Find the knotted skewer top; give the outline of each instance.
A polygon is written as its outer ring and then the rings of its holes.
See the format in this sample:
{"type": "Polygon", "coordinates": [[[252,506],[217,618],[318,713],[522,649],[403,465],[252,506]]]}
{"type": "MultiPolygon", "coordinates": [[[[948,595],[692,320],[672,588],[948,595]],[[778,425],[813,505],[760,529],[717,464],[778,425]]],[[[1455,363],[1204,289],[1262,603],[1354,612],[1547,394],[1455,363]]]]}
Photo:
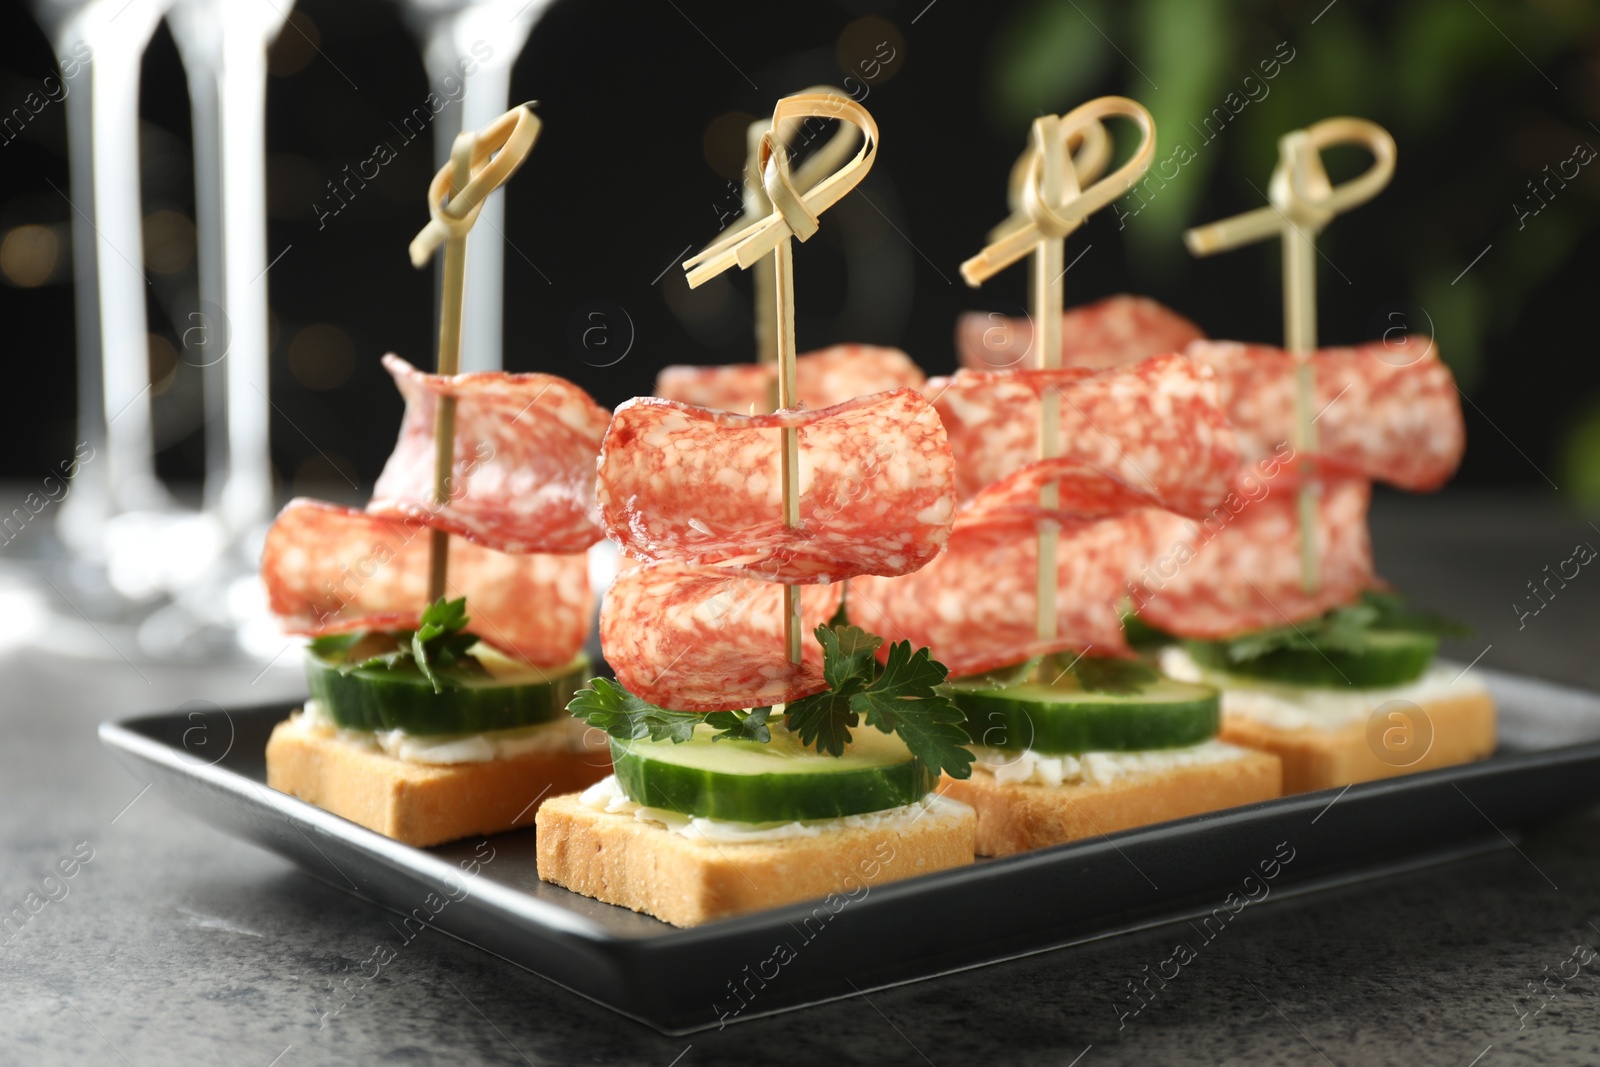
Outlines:
{"type": "Polygon", "coordinates": [[[991,244],[960,266],[963,278],[974,287],[1031,253],[1043,241],[1065,238],[1089,216],[1122,195],[1148,169],[1155,152],[1154,122],[1146,108],[1126,97],[1107,96],[1091,100],[1063,116],[1044,116],[1034,122],[1032,143],[1012,173],[1013,214],[991,232],[991,244]],[[1113,173],[1083,187],[1104,165],[1110,147],[1099,120],[1113,117],[1128,118],[1138,126],[1141,140],[1133,155],[1113,173]],[[1046,167],[1063,167],[1058,198],[1045,195],[1046,167]],[[1080,172],[1077,159],[1068,155],[1075,143],[1086,165],[1080,172]]]}
{"type": "Polygon", "coordinates": [[[484,202],[490,194],[516,173],[528,156],[541,130],[540,120],[530,109],[531,103],[514,108],[474,135],[470,156],[471,179],[461,188],[456,188],[456,161],[447,162],[435,175],[428,189],[429,222],[410,243],[409,254],[413,267],[422,268],[446,239],[466,236],[475,224],[484,202]]]}
{"type": "MultiPolygon", "coordinates": [[[[1315,239],[1335,216],[1370,200],[1389,183],[1395,166],[1396,146],[1391,134],[1373,122],[1340,116],[1283,135],[1278,141],[1280,157],[1269,182],[1267,206],[1185,232],[1186,245],[1194,255],[1208,255],[1272,237],[1282,238],[1285,347],[1294,361],[1295,413],[1291,443],[1300,454],[1303,471],[1311,474],[1311,457],[1317,449],[1314,370],[1311,357],[1317,346],[1315,239]],[[1365,146],[1373,157],[1373,165],[1358,178],[1334,187],[1321,162],[1321,150],[1336,145],[1365,146]]],[[[1320,566],[1315,531],[1318,519],[1317,484],[1309,477],[1298,492],[1298,521],[1303,591],[1313,593],[1320,587],[1320,566]]]]}
{"type": "Polygon", "coordinates": [[[1335,217],[1370,200],[1388,184],[1393,175],[1397,151],[1393,137],[1381,126],[1359,118],[1335,117],[1284,135],[1278,142],[1280,158],[1268,186],[1269,205],[1185,232],[1185,242],[1194,255],[1207,255],[1278,235],[1290,227],[1316,234],[1335,217]],[[1320,150],[1337,145],[1365,146],[1373,155],[1373,165],[1358,178],[1333,187],[1322,164],[1320,150]]]}
{"type": "Polygon", "coordinates": [[[804,242],[818,230],[818,216],[838,202],[862,180],[873,164],[879,137],[877,124],[870,114],[852,99],[829,92],[804,92],[781,99],[775,107],[769,131],[763,136],[757,162],[773,213],[723,236],[684,263],[690,288],[695,288],[734,266],[745,269],[772,252],[779,242],[792,236],[804,242]],[[811,117],[840,120],[859,128],[863,144],[844,165],[803,193],[795,184],[786,147],[782,144],[779,132],[794,122],[811,117]]]}

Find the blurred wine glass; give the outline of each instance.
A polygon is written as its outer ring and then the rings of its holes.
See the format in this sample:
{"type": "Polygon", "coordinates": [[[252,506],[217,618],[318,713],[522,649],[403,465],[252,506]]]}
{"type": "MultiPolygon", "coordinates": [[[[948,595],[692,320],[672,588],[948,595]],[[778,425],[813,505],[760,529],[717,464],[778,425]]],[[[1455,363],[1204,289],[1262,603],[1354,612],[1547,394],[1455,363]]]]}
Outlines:
{"type": "Polygon", "coordinates": [[[128,514],[149,516],[151,522],[164,522],[177,515],[174,501],[155,474],[151,392],[147,347],[146,290],[139,174],[139,84],[142,55],[171,0],[34,0],[33,9],[75,91],[66,94],[78,371],[78,439],[87,458],[77,464],[55,526],[61,545],[37,549],[37,576],[50,586],[36,639],[67,652],[127,655],[133,626],[159,601],[159,590],[132,588],[116,579],[128,568],[111,558],[120,546],[117,530],[128,514]]]}
{"type": "Polygon", "coordinates": [[[237,648],[239,629],[265,619],[253,558],[273,505],[269,444],[264,158],[266,47],[283,26],[291,0],[36,0],[34,11],[63,65],[80,61],[78,91],[67,95],[79,364],[79,436],[96,458],[79,465],[57,525],[69,556],[45,561],[39,573],[66,605],[50,614],[39,641],[64,651],[182,659],[230,654],[237,648]],[[141,62],[162,18],[168,18],[188,76],[193,116],[199,249],[199,306],[178,321],[183,360],[204,375],[207,444],[205,492],[200,510],[179,507],[156,475],[148,357],[138,114],[141,62]]]}
{"type": "Polygon", "coordinates": [[[285,25],[293,0],[172,0],[168,20],[186,72],[191,108],[199,266],[198,304],[180,324],[181,359],[204,375],[206,462],[203,508],[183,521],[190,535],[177,568],[173,548],[148,542],[138,549],[172,599],[141,623],[138,637],[142,651],[164,658],[225,655],[242,645],[245,651],[263,651],[277,631],[267,619],[254,559],[273,506],[270,442],[268,283],[269,262],[266,241],[265,120],[268,47],[285,25]]]}
{"type": "MultiPolygon", "coordinates": [[[[435,167],[446,165],[454,138],[462,129],[479,129],[509,109],[512,70],[534,26],[551,0],[400,0],[406,22],[421,43],[424,63],[431,86],[460,84],[459,94],[442,94],[450,101],[434,120],[435,167]]],[[[487,238],[468,242],[466,271],[469,282],[464,297],[461,366],[462,371],[495,371],[503,367],[503,315],[505,204],[503,189],[495,191],[487,200],[478,219],[479,232],[487,238]]]]}

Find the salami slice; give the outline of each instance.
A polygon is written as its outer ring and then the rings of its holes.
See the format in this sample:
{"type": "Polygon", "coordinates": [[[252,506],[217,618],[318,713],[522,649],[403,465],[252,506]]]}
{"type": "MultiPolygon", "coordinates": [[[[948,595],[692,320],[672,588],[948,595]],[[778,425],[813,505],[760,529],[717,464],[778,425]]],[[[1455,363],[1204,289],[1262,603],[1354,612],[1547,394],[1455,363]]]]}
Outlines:
{"type": "Polygon", "coordinates": [[[1057,639],[1041,643],[1036,634],[1037,535],[1032,525],[1015,522],[1004,510],[960,523],[943,555],[915,574],[893,579],[866,577],[850,581],[851,620],[891,641],[904,639],[926,647],[958,677],[1022,662],[1033,656],[1068,650],[1091,650],[1096,655],[1129,655],[1121,625],[1119,605],[1126,593],[1126,581],[1146,552],[1146,543],[1130,537],[1130,528],[1117,519],[1067,524],[1060,531],[1057,555],[1057,639]]]}
{"type": "Polygon", "coordinates": [[[623,568],[603,599],[600,624],[603,647],[620,683],[631,693],[660,706],[681,711],[727,710],[790,701],[825,689],[821,649],[810,633],[837,611],[841,585],[802,588],[803,664],[793,666],[786,658],[783,636],[783,590],[779,585],[733,575],[722,569],[700,568],[673,562],[661,562],[623,568]]]}
{"type": "Polygon", "coordinates": [[[1164,501],[1113,474],[1067,457],[1036,462],[985,488],[958,511],[957,529],[982,521],[991,528],[1009,522],[1034,530],[1041,519],[1070,524],[1102,519],[1149,507],[1162,507],[1164,501]],[[1054,485],[1059,503],[1050,508],[1040,506],[1040,489],[1054,485]]]}
{"type": "Polygon", "coordinates": [[[1232,429],[1218,404],[1215,376],[1203,365],[1175,354],[1148,359],[1126,368],[1096,372],[1084,370],[982,372],[965,370],[927,384],[956,455],[960,457],[956,490],[963,501],[1037,460],[1041,394],[1060,394],[1061,455],[1101,468],[1185,514],[1203,513],[1225,494],[1240,458],[1232,429]]]}
{"type": "MultiPolygon", "coordinates": [[[[1124,294],[1065,311],[1063,318],[1062,365],[1098,369],[1124,366],[1152,356],[1182,351],[1190,342],[1206,337],[1194,323],[1152,299],[1124,294]]],[[[961,367],[979,370],[993,370],[1037,365],[1031,355],[1032,321],[979,312],[967,312],[957,320],[956,344],[961,367]]]]}
{"type": "MultiPolygon", "coordinates": [[[[315,636],[361,629],[415,628],[426,603],[429,531],[419,520],[387,517],[307,499],[292,500],[269,528],[260,569],[271,609],[289,632],[315,636]]],[[[585,554],[506,554],[452,537],[450,544],[448,596],[466,596],[471,632],[504,651],[542,668],[565,665],[579,652],[588,633],[591,603],[585,554]]]]}
{"type": "MultiPolygon", "coordinates": [[[[901,388],[921,389],[927,378],[905,352],[895,348],[850,344],[842,344],[799,356],[796,367],[798,396],[803,408],[820,409],[860,396],[901,388]]],[[[656,378],[656,396],[696,406],[751,415],[769,409],[769,387],[776,379],[776,364],[747,363],[722,366],[668,366],[656,378]]]]}
{"type": "Polygon", "coordinates": [[[918,392],[903,389],[856,399],[817,411],[750,416],[714,411],[655,398],[635,398],[618,408],[601,453],[597,494],[606,533],[634,558],[718,566],[727,572],[773,582],[826,584],[861,574],[901,574],[916,570],[936,555],[949,537],[954,513],[953,456],[936,412],[918,392]],[[799,527],[784,526],[781,501],[780,427],[799,429],[799,527]]]}
{"type": "Polygon", "coordinates": [[[406,400],[406,413],[397,444],[375,487],[369,510],[378,515],[414,518],[481,545],[506,552],[581,552],[603,536],[593,520],[594,462],[611,415],[580,388],[560,377],[543,374],[474,373],[445,377],[423,373],[394,355],[385,355],[384,363],[406,400]],[[442,509],[432,506],[435,415],[441,395],[456,399],[454,467],[450,500],[442,509]]]}
{"type": "Polygon", "coordinates": [[[1371,484],[1363,479],[1324,480],[1319,488],[1317,539],[1319,554],[1318,592],[1309,595],[1302,590],[1297,496],[1291,483],[1269,485],[1265,494],[1232,512],[1199,523],[1146,513],[1134,521],[1145,524],[1138,536],[1154,537],[1153,559],[1133,583],[1133,603],[1141,617],[1156,627],[1185,637],[1216,638],[1306,620],[1352,600],[1375,583],[1366,519],[1371,484]]]}
{"type": "MultiPolygon", "coordinates": [[[[1438,488],[1455,472],[1465,449],[1465,431],[1458,391],[1450,370],[1437,356],[1432,339],[1409,336],[1401,342],[1321,349],[1313,356],[1318,464],[1325,472],[1370,477],[1414,492],[1438,488]]],[[[1220,400],[1236,430],[1246,458],[1265,455],[1292,437],[1294,414],[1294,361],[1282,350],[1266,346],[1203,341],[1191,345],[1186,354],[1217,371],[1220,400]]]]}

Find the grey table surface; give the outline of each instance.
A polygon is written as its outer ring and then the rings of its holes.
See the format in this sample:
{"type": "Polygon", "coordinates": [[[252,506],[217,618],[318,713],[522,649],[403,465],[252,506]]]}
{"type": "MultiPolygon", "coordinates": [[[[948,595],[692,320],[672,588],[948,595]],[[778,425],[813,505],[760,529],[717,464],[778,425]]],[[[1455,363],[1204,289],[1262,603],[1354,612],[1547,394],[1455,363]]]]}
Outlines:
{"type": "MultiPolygon", "coordinates": [[[[687,1067],[708,1062],[882,1064],[1034,1063],[1475,1064],[1600,1062],[1600,959],[1568,979],[1576,946],[1600,943],[1600,811],[1581,812],[1529,832],[1516,848],[1330,893],[1255,906],[1134,1016],[1120,1022],[1113,1002],[1126,1000],[1126,983],[1170,954],[1180,929],[1159,928],[682,1038],[664,1037],[484,952],[431,931],[418,937],[352,1002],[328,1017],[329,990],[393,935],[384,912],[302,875],[286,861],[216,832],[131,779],[95,739],[98,722],[199,699],[231,704],[296,696],[300,683],[293,669],[179,668],[11,651],[0,662],[0,917],[51,886],[53,898],[14,934],[0,928],[0,1063],[309,1065],[382,1062],[617,1063],[687,1067]],[[44,885],[60,861],[77,854],[74,877],[44,885]]],[[[1583,572],[1534,617],[1511,606],[1582,540],[1600,546],[1600,532],[1546,497],[1379,497],[1373,516],[1380,568],[1421,602],[1474,623],[1479,636],[1450,650],[1456,657],[1600,689],[1600,579],[1583,572]]]]}

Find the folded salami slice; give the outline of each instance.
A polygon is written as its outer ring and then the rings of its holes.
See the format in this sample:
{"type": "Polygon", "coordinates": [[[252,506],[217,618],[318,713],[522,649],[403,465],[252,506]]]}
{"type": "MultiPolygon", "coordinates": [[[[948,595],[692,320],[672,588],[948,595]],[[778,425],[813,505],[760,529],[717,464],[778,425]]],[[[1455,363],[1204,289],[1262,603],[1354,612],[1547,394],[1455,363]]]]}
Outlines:
{"type": "Polygon", "coordinates": [[[855,399],[822,410],[750,416],[714,411],[655,398],[635,398],[617,409],[601,453],[597,494],[606,533],[634,558],[719,566],[727,572],[784,584],[829,583],[861,574],[901,574],[916,570],[937,554],[948,538],[954,514],[953,457],[937,413],[918,392],[902,389],[855,399]],[[781,427],[796,427],[799,439],[799,527],[783,525],[780,463],[781,427]]]}
{"type": "Polygon", "coordinates": [[[991,528],[1005,522],[1036,529],[1038,521],[1047,519],[1062,524],[1080,523],[1121,515],[1140,508],[1162,508],[1165,501],[1104,470],[1068,457],[1038,461],[987,487],[957,511],[956,530],[982,522],[991,528]],[[1057,490],[1058,505],[1048,508],[1040,505],[1040,489],[1053,485],[1057,490]]]}
{"type": "Polygon", "coordinates": [[[1121,625],[1119,605],[1137,563],[1147,556],[1147,544],[1130,536],[1130,528],[1118,519],[1063,524],[1057,549],[1057,639],[1042,643],[1036,633],[1037,536],[1033,525],[1016,522],[1002,509],[960,523],[941,557],[914,574],[894,579],[863,577],[849,582],[851,620],[891,641],[907,639],[917,646],[925,646],[958,677],[1020,663],[1034,656],[1072,649],[1113,656],[1130,654],[1121,625]]]}
{"type": "MultiPolygon", "coordinates": [[[[1101,369],[1127,365],[1157,355],[1181,351],[1191,342],[1206,336],[1194,323],[1149,298],[1123,294],[1066,311],[1063,316],[1062,365],[1101,369]]],[[[969,311],[957,319],[956,344],[961,366],[979,371],[1038,365],[1031,352],[1033,333],[1031,320],[969,311]]]]}
{"type": "Polygon", "coordinates": [[[1093,372],[1081,369],[986,372],[959,370],[953,377],[932,379],[927,385],[957,457],[957,493],[964,500],[1037,460],[1041,394],[1059,393],[1062,455],[1102,468],[1186,515],[1202,513],[1224,495],[1240,459],[1233,431],[1217,401],[1215,375],[1200,363],[1177,355],[1164,355],[1121,369],[1093,372]]]}
{"type": "MultiPolygon", "coordinates": [[[[292,500],[269,528],[260,569],[271,609],[289,632],[316,635],[370,629],[415,628],[426,603],[429,530],[420,520],[394,518],[306,499],[292,500]]],[[[451,538],[447,597],[466,596],[470,631],[496,647],[539,667],[563,666],[579,652],[588,633],[591,603],[585,554],[507,554],[451,538]]]]}
{"type": "Polygon", "coordinates": [[[810,637],[812,629],[827,622],[837,609],[842,585],[810,586],[802,588],[803,663],[789,664],[783,644],[783,587],[767,582],[739,577],[721,569],[697,568],[672,561],[623,568],[603,600],[600,624],[603,647],[621,685],[636,696],[666,708],[684,711],[730,710],[793,700],[825,689],[820,645],[810,637]]]}
{"type": "MultiPolygon", "coordinates": [[[[1457,389],[1451,371],[1438,357],[1432,339],[1409,336],[1403,341],[1321,349],[1313,356],[1318,464],[1326,472],[1368,477],[1413,491],[1432,490],[1444,483],[1456,470],[1465,449],[1465,428],[1457,389]]],[[[1220,401],[1235,426],[1246,459],[1264,455],[1292,437],[1294,416],[1294,361],[1282,350],[1262,345],[1201,341],[1190,346],[1185,354],[1217,371],[1220,401]]]]}
{"type": "MultiPolygon", "coordinates": [[[[797,389],[801,406],[811,409],[827,407],[861,396],[903,387],[919,389],[926,383],[925,375],[903,351],[894,348],[843,343],[797,357],[797,389]]],[[[776,380],[777,364],[746,363],[721,366],[668,366],[658,376],[655,389],[656,396],[696,406],[747,414],[769,410],[769,385],[776,380]]]]}
{"type": "Polygon", "coordinates": [[[544,374],[471,373],[445,377],[423,373],[394,355],[385,355],[384,363],[406,400],[406,412],[397,444],[376,485],[368,511],[393,517],[419,517],[430,526],[503,552],[581,552],[603,536],[593,520],[594,462],[611,415],[580,388],[562,378],[544,374]],[[440,396],[455,397],[455,452],[450,501],[442,509],[433,507],[434,421],[440,396]]]}
{"type": "Polygon", "coordinates": [[[1132,601],[1141,618],[1160,629],[1187,637],[1216,638],[1302,621],[1351,601],[1375,583],[1366,519],[1371,484],[1362,478],[1321,482],[1316,533],[1319,559],[1318,592],[1308,595],[1302,590],[1297,496],[1291,484],[1270,483],[1260,499],[1246,501],[1236,513],[1198,523],[1146,513],[1138,518],[1147,525],[1137,536],[1154,537],[1152,561],[1133,582],[1132,601]]]}

